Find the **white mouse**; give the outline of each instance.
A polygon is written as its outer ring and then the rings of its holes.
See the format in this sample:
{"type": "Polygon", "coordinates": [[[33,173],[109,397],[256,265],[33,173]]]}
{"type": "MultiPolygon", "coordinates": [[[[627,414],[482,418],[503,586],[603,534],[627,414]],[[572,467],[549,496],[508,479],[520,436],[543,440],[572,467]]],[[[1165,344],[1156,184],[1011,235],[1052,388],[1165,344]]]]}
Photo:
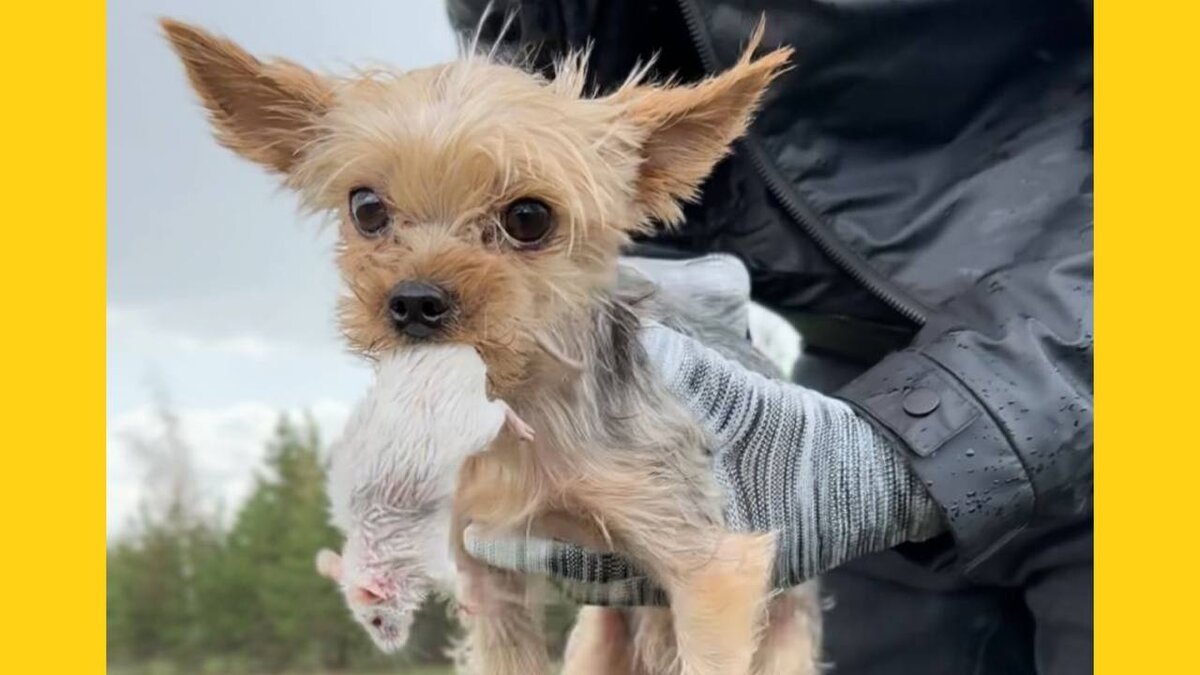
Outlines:
{"type": "Polygon", "coordinates": [[[459,469],[468,456],[486,449],[505,427],[520,438],[532,441],[533,432],[504,402],[489,400],[486,395],[486,366],[474,349],[466,345],[422,345],[398,350],[378,362],[375,383],[351,415],[341,439],[332,446],[328,484],[333,524],[347,537],[341,555],[325,548],[317,556],[318,571],[340,584],[352,614],[382,650],[395,653],[405,645],[415,610],[433,590],[452,591],[455,578],[451,539],[452,498],[459,469]]]}

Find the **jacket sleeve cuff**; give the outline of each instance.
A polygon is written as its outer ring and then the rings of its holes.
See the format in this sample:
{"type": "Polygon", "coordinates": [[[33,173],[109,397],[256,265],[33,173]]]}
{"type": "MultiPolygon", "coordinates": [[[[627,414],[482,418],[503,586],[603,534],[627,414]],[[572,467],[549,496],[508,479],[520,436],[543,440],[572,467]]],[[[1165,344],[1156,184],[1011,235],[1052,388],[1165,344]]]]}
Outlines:
{"type": "Polygon", "coordinates": [[[1034,492],[1023,463],[990,413],[953,375],[931,359],[913,350],[895,352],[835,394],[858,409],[869,420],[898,440],[911,465],[943,512],[957,545],[960,560],[968,573],[1024,528],[1033,514],[1034,492]]]}

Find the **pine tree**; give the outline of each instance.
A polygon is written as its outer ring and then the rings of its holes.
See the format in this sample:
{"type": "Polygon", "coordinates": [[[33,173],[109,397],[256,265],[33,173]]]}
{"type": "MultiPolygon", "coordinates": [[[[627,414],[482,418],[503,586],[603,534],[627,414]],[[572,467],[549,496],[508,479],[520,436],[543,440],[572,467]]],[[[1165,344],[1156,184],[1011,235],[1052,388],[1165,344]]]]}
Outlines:
{"type": "MultiPolygon", "coordinates": [[[[227,530],[219,526],[216,518],[203,513],[197,500],[190,453],[179,432],[177,419],[163,406],[161,435],[130,440],[147,467],[148,494],[137,521],[108,548],[108,649],[111,663],[173,662],[178,672],[245,672],[323,669],[396,668],[397,660],[379,654],[361,628],[353,622],[335,585],[317,574],[313,563],[318,549],[341,547],[341,535],[329,524],[323,464],[315,425],[309,418],[299,425],[282,416],[267,447],[266,459],[250,493],[227,530]]],[[[457,628],[444,600],[430,600],[417,615],[403,662],[445,662],[450,636],[457,628]]]]}
{"type": "Polygon", "coordinates": [[[178,421],[165,394],[159,393],[157,413],[159,428],[155,434],[127,436],[122,440],[142,463],[146,492],[130,532],[108,551],[108,597],[109,643],[115,655],[137,660],[169,659],[178,663],[195,665],[201,658],[204,638],[197,619],[198,605],[193,581],[198,565],[197,555],[210,544],[219,540],[219,534],[202,517],[196,494],[191,448],[184,442],[178,421]]]}

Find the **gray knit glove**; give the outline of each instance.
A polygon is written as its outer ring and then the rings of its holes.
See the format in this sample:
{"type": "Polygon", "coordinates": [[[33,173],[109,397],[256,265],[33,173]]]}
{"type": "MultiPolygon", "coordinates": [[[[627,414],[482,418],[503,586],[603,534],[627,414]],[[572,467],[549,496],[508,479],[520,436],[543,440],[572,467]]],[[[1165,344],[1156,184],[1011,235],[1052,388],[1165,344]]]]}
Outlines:
{"type": "MultiPolygon", "coordinates": [[[[765,377],[745,368],[695,340],[654,322],[643,326],[639,338],[665,386],[682,401],[713,438],[715,477],[726,498],[725,518],[729,526],[740,531],[779,532],[775,579],[779,587],[792,586],[859,556],[931,537],[945,530],[940,511],[892,443],[844,402],[803,387],[765,377]]],[[[496,537],[470,526],[463,537],[469,554],[496,567],[551,576],[575,599],[590,604],[660,604],[666,597],[637,566],[617,553],[586,550],[571,543],[532,538],[496,537]]]]}
{"type": "Polygon", "coordinates": [[[662,380],[712,436],[715,448],[714,473],[727,498],[726,523],[736,530],[779,532],[776,580],[780,587],[799,583],[854,558],[908,542],[928,539],[944,530],[940,510],[893,443],[844,402],[795,384],[770,379],[745,369],[698,342],[661,326],[644,327],[640,339],[662,380]]]}

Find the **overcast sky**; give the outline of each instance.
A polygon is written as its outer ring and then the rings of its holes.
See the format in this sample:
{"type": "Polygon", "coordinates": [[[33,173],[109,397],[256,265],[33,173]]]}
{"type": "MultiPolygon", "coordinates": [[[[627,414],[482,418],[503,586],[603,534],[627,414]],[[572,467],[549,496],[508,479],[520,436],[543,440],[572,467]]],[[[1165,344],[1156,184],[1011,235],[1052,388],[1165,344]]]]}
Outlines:
{"type": "Polygon", "coordinates": [[[440,0],[206,0],[123,0],[108,3],[108,299],[107,322],[108,524],[111,531],[126,521],[139,497],[142,468],[121,439],[126,433],[154,433],[152,406],[155,388],[167,391],[182,420],[183,432],[196,450],[203,496],[231,509],[244,492],[261,455],[263,441],[281,410],[311,410],[329,433],[335,431],[366,382],[365,368],[342,350],[332,315],[338,287],[331,256],[333,232],[297,215],[296,201],[261,170],[216,145],[177,60],[157,31],[156,17],[169,15],[223,33],[258,55],[282,55],[314,68],[343,72],[350,63],[382,62],[408,69],[452,59],[456,47],[440,0]]]}

